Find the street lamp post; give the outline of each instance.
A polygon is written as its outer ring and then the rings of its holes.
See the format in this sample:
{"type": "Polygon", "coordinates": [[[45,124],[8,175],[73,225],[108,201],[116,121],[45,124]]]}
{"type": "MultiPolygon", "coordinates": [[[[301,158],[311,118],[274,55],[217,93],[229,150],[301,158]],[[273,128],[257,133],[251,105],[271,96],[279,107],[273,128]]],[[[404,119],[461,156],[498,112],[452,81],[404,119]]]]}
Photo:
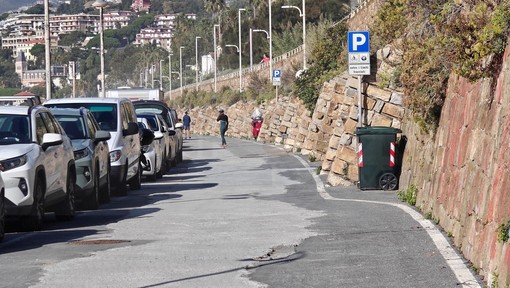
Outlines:
{"type": "Polygon", "coordinates": [[[240,94],[242,91],[242,54],[241,47],[242,43],[241,38],[241,11],[245,11],[247,10],[243,8],[239,8],[238,11],[238,21],[239,43],[238,47],[239,57],[239,86],[240,94]]]}
{"type": "MultiPolygon", "coordinates": [[[[250,27],[250,70],[252,67],[252,52],[253,54],[252,47],[252,40],[251,36],[252,32],[264,32],[266,35],[267,39],[270,39],[269,33],[265,30],[261,29],[251,29],[250,27]]],[[[271,45],[271,42],[269,42],[269,45],[271,45]]]]}
{"type": "Polygon", "coordinates": [[[272,0],[268,0],[268,5],[269,13],[268,11],[269,29],[268,27],[269,33],[269,76],[269,80],[271,83],[272,79],[272,64],[273,60],[272,53],[272,4],[272,0]]]}
{"type": "Polygon", "coordinates": [[[169,77],[168,75],[169,81],[169,97],[171,101],[172,99],[172,82],[171,78],[172,74],[171,63],[171,56],[174,54],[170,53],[169,53],[168,57],[169,63],[169,77]]]}
{"type": "Polygon", "coordinates": [[[218,60],[217,50],[216,31],[216,27],[220,28],[219,27],[219,24],[215,24],[213,27],[213,32],[214,38],[213,42],[214,46],[214,91],[216,94],[217,90],[217,58],[218,60]]]}
{"type": "Polygon", "coordinates": [[[186,48],[183,46],[182,45],[179,49],[180,61],[180,71],[179,73],[180,77],[179,75],[180,81],[180,87],[181,97],[183,96],[183,92],[182,77],[183,79],[182,74],[182,49],[186,48]]]}
{"type": "Polygon", "coordinates": [[[162,64],[163,66],[162,62],[164,62],[164,60],[160,60],[159,72],[160,88],[158,88],[162,91],[163,90],[162,81],[162,64]]]}
{"type": "Polygon", "coordinates": [[[198,91],[198,85],[199,87],[198,78],[198,39],[202,38],[200,36],[196,36],[195,39],[195,48],[196,56],[195,54],[196,62],[195,69],[196,79],[195,86],[195,90],[198,91]]]}
{"type": "Polygon", "coordinates": [[[45,0],[44,3],[44,8],[45,20],[44,25],[45,29],[44,33],[45,41],[45,72],[46,98],[51,100],[51,82],[52,84],[51,77],[51,62],[50,44],[51,46],[50,30],[49,1],[45,0]]]}
{"type": "Polygon", "coordinates": [[[104,38],[103,27],[104,29],[103,22],[103,9],[107,4],[105,1],[101,0],[96,0],[92,5],[97,8],[99,9],[100,15],[100,24],[99,28],[100,38],[100,55],[101,77],[101,98],[105,98],[105,73],[104,52],[104,38]]]}
{"type": "Polygon", "coordinates": [[[302,18],[303,24],[303,70],[307,69],[306,68],[306,25],[305,4],[305,0],[302,0],[302,9],[296,6],[292,6],[288,5],[282,6],[283,9],[286,9],[293,8],[298,10],[302,18]]]}
{"type": "Polygon", "coordinates": [[[153,64],[152,63],[150,71],[151,73],[151,89],[154,89],[154,74],[156,66],[157,65],[153,64]]]}

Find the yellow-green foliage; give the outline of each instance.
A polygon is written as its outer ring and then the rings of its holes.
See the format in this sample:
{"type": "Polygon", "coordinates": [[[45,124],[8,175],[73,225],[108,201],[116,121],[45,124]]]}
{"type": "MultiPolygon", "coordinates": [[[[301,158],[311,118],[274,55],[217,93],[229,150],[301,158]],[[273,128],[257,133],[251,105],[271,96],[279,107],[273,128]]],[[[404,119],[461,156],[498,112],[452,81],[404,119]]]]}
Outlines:
{"type": "Polygon", "coordinates": [[[372,29],[374,40],[378,48],[399,39],[404,53],[401,69],[400,80],[406,96],[405,103],[425,130],[434,130],[437,126],[446,92],[446,88],[449,76],[453,72],[472,81],[485,77],[490,77],[498,73],[502,54],[507,44],[507,40],[510,35],[510,2],[505,0],[466,0],[462,1],[452,0],[388,0],[378,13],[372,29]]]}

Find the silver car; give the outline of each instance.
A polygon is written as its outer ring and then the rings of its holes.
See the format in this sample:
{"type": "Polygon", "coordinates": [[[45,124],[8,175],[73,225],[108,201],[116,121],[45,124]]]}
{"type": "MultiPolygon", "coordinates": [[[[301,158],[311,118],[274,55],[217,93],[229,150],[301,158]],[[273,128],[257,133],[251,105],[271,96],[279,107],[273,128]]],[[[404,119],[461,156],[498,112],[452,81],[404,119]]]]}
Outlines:
{"type": "MultiPolygon", "coordinates": [[[[4,237],[5,231],[5,186],[2,178],[0,173],[0,242],[2,242],[4,237]]],[[[0,171],[3,170],[0,166],[0,171]]]]}
{"type": "Polygon", "coordinates": [[[110,163],[109,150],[107,141],[111,138],[110,132],[101,130],[93,115],[88,109],[84,108],[75,109],[69,108],[51,108],[50,110],[57,119],[71,140],[74,152],[76,168],[76,197],[84,209],[97,209],[100,203],[105,203],[110,201],[111,194],[110,185],[110,163]]]}
{"type": "Polygon", "coordinates": [[[144,159],[142,161],[142,175],[147,177],[149,181],[154,181],[162,176],[166,167],[166,161],[164,135],[158,131],[157,127],[153,127],[154,123],[150,122],[151,115],[138,114],[137,118],[140,128],[145,128],[150,130],[154,133],[154,137],[153,142],[147,145],[142,146],[142,151],[144,155],[144,159]]]}

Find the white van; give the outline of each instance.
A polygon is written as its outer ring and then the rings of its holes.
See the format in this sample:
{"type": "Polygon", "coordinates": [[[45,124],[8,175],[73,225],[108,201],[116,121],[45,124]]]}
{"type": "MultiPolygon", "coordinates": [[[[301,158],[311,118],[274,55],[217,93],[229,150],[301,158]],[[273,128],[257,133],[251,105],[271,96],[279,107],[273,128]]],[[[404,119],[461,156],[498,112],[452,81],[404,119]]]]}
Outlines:
{"type": "Polygon", "coordinates": [[[44,105],[51,108],[78,108],[83,107],[89,109],[102,129],[110,132],[111,138],[108,142],[110,153],[112,194],[122,196],[127,195],[127,189],[126,185],[129,184],[131,190],[138,190],[141,186],[141,178],[140,157],[141,151],[139,131],[136,114],[132,102],[125,98],[66,98],[64,99],[52,99],[45,102],[44,105]]]}

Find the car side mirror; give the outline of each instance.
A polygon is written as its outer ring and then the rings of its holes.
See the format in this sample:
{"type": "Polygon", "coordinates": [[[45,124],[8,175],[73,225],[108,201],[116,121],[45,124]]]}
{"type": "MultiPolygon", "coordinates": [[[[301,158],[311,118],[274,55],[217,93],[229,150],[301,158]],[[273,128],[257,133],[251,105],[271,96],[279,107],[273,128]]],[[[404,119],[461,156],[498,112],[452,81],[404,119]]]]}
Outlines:
{"type": "Polygon", "coordinates": [[[176,125],[175,123],[175,128],[180,129],[184,128],[183,127],[183,124],[181,123],[177,123],[176,125]]]}
{"type": "Polygon", "coordinates": [[[139,133],[139,128],[137,123],[133,122],[129,122],[128,124],[128,128],[123,130],[123,136],[133,135],[139,133]]]}
{"type": "Polygon", "coordinates": [[[96,144],[100,142],[109,140],[111,137],[111,136],[110,132],[102,130],[97,130],[99,131],[96,131],[94,139],[94,143],[96,144]]]}
{"type": "Polygon", "coordinates": [[[43,140],[41,145],[43,150],[45,150],[50,147],[53,146],[59,145],[63,143],[63,138],[61,134],[53,133],[47,133],[43,135],[43,140]]]}
{"type": "Polygon", "coordinates": [[[155,131],[154,134],[154,140],[159,140],[163,138],[164,136],[164,134],[163,133],[159,131],[155,131]]]}
{"type": "Polygon", "coordinates": [[[176,131],[174,130],[169,130],[168,133],[171,137],[172,136],[176,135],[176,131]]]}
{"type": "Polygon", "coordinates": [[[161,132],[164,132],[162,133],[167,132],[167,128],[165,126],[161,126],[161,132]]]}
{"type": "Polygon", "coordinates": [[[150,129],[142,128],[141,131],[141,145],[143,146],[150,145],[153,141],[155,137],[154,133],[150,129]]]}

